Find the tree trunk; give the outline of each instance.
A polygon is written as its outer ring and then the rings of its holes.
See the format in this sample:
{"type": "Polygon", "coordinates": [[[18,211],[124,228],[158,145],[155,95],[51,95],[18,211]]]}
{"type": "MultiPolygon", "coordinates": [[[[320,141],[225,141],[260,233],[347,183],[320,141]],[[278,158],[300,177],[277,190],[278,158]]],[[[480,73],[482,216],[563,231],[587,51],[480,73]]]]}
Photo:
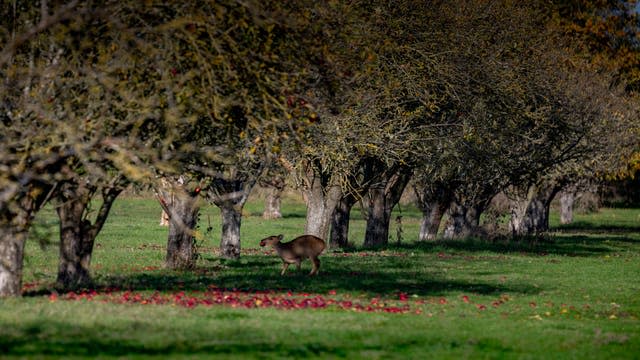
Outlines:
{"type": "Polygon", "coordinates": [[[220,207],[222,215],[222,237],[220,246],[222,257],[228,259],[236,259],[240,257],[241,244],[240,239],[241,215],[242,207],[238,208],[233,206],[224,205],[220,207]]]}
{"type": "Polygon", "coordinates": [[[327,239],[332,218],[333,213],[342,194],[340,186],[335,183],[335,179],[328,172],[323,172],[319,164],[309,164],[305,173],[305,183],[302,190],[307,209],[304,233],[316,236],[322,239],[327,239]]]}
{"type": "Polygon", "coordinates": [[[348,238],[350,215],[351,210],[356,201],[356,197],[350,194],[347,194],[341,198],[336,207],[332,217],[330,238],[329,245],[332,248],[344,248],[348,246],[348,238]]]}
{"type": "Polygon", "coordinates": [[[326,195],[322,189],[314,189],[305,193],[305,197],[307,206],[307,210],[304,233],[307,234],[316,236],[322,239],[326,239],[329,231],[333,213],[337,205],[340,191],[339,187],[336,187],[329,190],[329,191],[326,195]]]}
{"type": "Polygon", "coordinates": [[[544,199],[535,196],[524,201],[518,201],[516,205],[512,206],[512,217],[510,223],[511,230],[514,236],[525,236],[538,234],[548,230],[548,216],[549,210],[545,203],[544,199]]]}
{"type": "Polygon", "coordinates": [[[364,247],[376,247],[385,246],[388,244],[389,234],[389,228],[391,212],[392,208],[390,208],[386,201],[384,187],[380,186],[371,186],[368,191],[369,203],[368,209],[364,243],[364,247]]]}
{"type": "Polygon", "coordinates": [[[271,186],[266,188],[267,192],[267,196],[265,200],[265,208],[262,216],[265,219],[278,219],[283,217],[280,210],[281,206],[281,196],[284,189],[271,186]]]}
{"type": "Polygon", "coordinates": [[[560,223],[565,225],[573,223],[573,207],[575,199],[575,193],[572,191],[563,191],[560,195],[560,223]]]}
{"type": "Polygon", "coordinates": [[[450,219],[444,235],[445,239],[464,239],[479,234],[479,221],[481,213],[484,209],[481,204],[473,205],[463,204],[455,200],[451,202],[449,209],[449,215],[450,219]]]}
{"type": "Polygon", "coordinates": [[[0,297],[17,296],[21,296],[22,282],[22,274],[25,243],[28,235],[28,221],[21,215],[7,222],[3,221],[0,227],[0,297]]]}
{"type": "Polygon", "coordinates": [[[449,203],[439,202],[434,202],[425,207],[422,213],[423,215],[420,228],[419,237],[419,241],[431,241],[436,240],[438,231],[443,217],[446,211],[449,207],[449,203]]]}
{"type": "Polygon", "coordinates": [[[370,186],[368,191],[369,205],[367,216],[367,221],[364,244],[365,247],[374,247],[387,246],[389,239],[389,229],[391,214],[392,210],[399,201],[404,190],[411,177],[411,169],[404,167],[400,167],[390,170],[383,175],[380,183],[370,186]]]}
{"type": "Polygon", "coordinates": [[[165,262],[166,267],[172,269],[191,269],[195,267],[197,255],[195,247],[195,232],[199,211],[199,207],[197,204],[197,198],[186,194],[175,194],[172,204],[168,204],[170,217],[169,231],[167,243],[167,250],[165,262]]]}
{"type": "Polygon", "coordinates": [[[347,179],[349,183],[348,187],[349,191],[341,196],[332,216],[330,242],[330,247],[348,247],[348,238],[350,217],[350,213],[352,208],[356,202],[363,198],[370,185],[378,181],[380,176],[384,171],[382,163],[377,159],[373,157],[365,157],[360,159],[351,171],[347,179]]]}
{"type": "Polygon", "coordinates": [[[486,233],[480,226],[480,217],[489,205],[496,192],[496,188],[484,186],[475,190],[465,193],[464,190],[458,193],[454,192],[452,196],[452,200],[449,207],[449,220],[444,234],[444,238],[449,239],[462,239],[474,236],[485,237],[486,233]]]}
{"type": "Polygon", "coordinates": [[[91,283],[90,268],[90,262],[94,240],[90,233],[91,225],[88,220],[82,220],[82,214],[85,209],[80,209],[74,204],[67,204],[57,209],[60,222],[60,254],[57,278],[57,287],[65,289],[71,289],[86,286],[91,283]]]}
{"type": "Polygon", "coordinates": [[[557,184],[534,184],[528,188],[526,196],[512,201],[511,210],[511,219],[509,223],[512,233],[514,237],[537,235],[548,231],[549,227],[549,211],[550,203],[560,188],[557,184]]]}
{"type": "Polygon", "coordinates": [[[529,205],[529,200],[528,196],[524,197],[519,197],[515,199],[510,199],[510,208],[511,216],[509,222],[509,227],[512,233],[513,237],[521,236],[526,233],[525,226],[525,218],[527,209],[529,205]]]}
{"type": "Polygon", "coordinates": [[[28,195],[12,204],[8,207],[3,208],[0,214],[0,298],[12,296],[20,296],[22,289],[22,277],[24,254],[24,248],[34,214],[46,200],[48,191],[46,191],[42,188],[30,188],[26,191],[27,195],[31,193],[38,194],[35,199],[28,195]]]}
{"type": "Polygon", "coordinates": [[[198,198],[199,188],[189,192],[184,189],[184,182],[182,176],[175,181],[163,178],[162,185],[158,190],[158,198],[163,209],[169,216],[169,229],[165,262],[165,266],[170,269],[191,269],[195,267],[197,258],[197,251],[195,241],[195,229],[197,225],[199,211],[198,198]]]}
{"type": "Polygon", "coordinates": [[[415,187],[415,192],[418,198],[418,205],[422,212],[422,219],[419,236],[419,241],[432,241],[436,239],[437,235],[443,216],[448,208],[451,201],[452,193],[449,189],[442,184],[435,184],[420,190],[415,187]]]}
{"type": "Polygon", "coordinates": [[[253,173],[242,173],[235,171],[230,171],[224,175],[223,174],[218,178],[214,179],[209,189],[209,195],[212,202],[221,210],[222,222],[222,229],[220,247],[222,257],[226,259],[236,259],[240,258],[241,242],[240,230],[243,207],[261,172],[260,168],[253,173]]]}
{"type": "Polygon", "coordinates": [[[63,289],[73,289],[91,284],[90,263],[95,239],[105,223],[113,203],[124,187],[119,186],[107,187],[102,192],[103,202],[97,214],[94,225],[87,218],[90,209],[89,205],[96,190],[85,186],[80,186],[68,183],[59,191],[57,211],[60,223],[60,251],[57,281],[57,286],[63,289]]]}

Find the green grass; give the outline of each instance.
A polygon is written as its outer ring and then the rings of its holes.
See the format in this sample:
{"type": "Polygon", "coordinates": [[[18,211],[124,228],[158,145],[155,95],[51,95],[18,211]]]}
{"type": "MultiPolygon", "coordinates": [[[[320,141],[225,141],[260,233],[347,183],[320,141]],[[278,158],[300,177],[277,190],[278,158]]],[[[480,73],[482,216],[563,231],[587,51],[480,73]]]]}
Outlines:
{"type": "Polygon", "coordinates": [[[391,224],[392,246],[371,252],[360,249],[365,226],[356,209],[351,227],[353,250],[324,253],[319,277],[306,277],[311,265],[307,261],[299,274],[292,268],[284,278],[279,276],[280,260],[257,245],[264,236],[282,233],[288,240],[302,233],[304,225],[304,206],[294,198],[284,204],[282,220],[264,220],[260,217],[262,204],[255,200],[246,205],[242,228],[243,254],[239,261],[224,261],[217,256],[220,226],[218,209],[204,205],[201,216],[202,230],[211,225],[214,231],[200,239],[201,258],[195,271],[173,272],[162,268],[167,229],[158,226],[159,206],[152,200],[130,197],[117,200],[112,215],[97,241],[92,264],[96,287],[86,292],[50,294],[57,267],[56,220],[51,208],[39,215],[34,236],[42,240],[27,243],[24,276],[26,294],[23,298],[0,300],[0,358],[145,358],[149,357],[194,358],[429,358],[552,358],[608,359],[640,358],[640,209],[603,209],[596,214],[577,215],[574,225],[558,226],[556,214],[552,214],[553,236],[535,244],[473,241],[416,243],[420,213],[410,206],[403,207],[403,243],[395,245],[396,223],[391,224]],[[315,300],[330,305],[314,309],[315,300]],[[219,300],[225,305],[206,305],[219,300]]]}

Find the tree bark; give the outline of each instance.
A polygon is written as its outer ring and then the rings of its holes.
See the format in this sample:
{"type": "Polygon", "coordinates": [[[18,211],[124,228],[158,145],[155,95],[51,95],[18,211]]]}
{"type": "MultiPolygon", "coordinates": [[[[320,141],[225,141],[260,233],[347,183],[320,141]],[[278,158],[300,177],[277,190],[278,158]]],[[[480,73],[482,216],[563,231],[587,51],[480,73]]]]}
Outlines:
{"type": "Polygon", "coordinates": [[[341,198],[336,207],[332,217],[330,239],[329,244],[330,248],[344,248],[348,246],[348,239],[350,216],[351,211],[356,202],[356,197],[350,193],[341,198]]]}
{"type": "Polygon", "coordinates": [[[339,200],[340,194],[340,187],[336,186],[331,188],[325,193],[324,189],[317,187],[305,191],[305,198],[307,207],[307,211],[305,225],[305,234],[313,235],[326,240],[331,222],[331,218],[339,200]]]}
{"type": "Polygon", "coordinates": [[[270,186],[266,188],[267,192],[267,196],[265,200],[265,208],[262,217],[265,219],[277,219],[282,218],[281,210],[281,196],[284,189],[270,186]]]}
{"type": "Polygon", "coordinates": [[[415,188],[415,192],[418,198],[418,205],[422,212],[422,218],[419,236],[419,241],[431,241],[435,240],[443,217],[451,202],[452,195],[452,191],[442,184],[435,184],[432,186],[426,187],[421,190],[415,188]]]}
{"type": "Polygon", "coordinates": [[[450,222],[445,230],[444,238],[449,239],[464,239],[478,234],[480,226],[479,225],[480,215],[484,209],[481,204],[471,205],[463,204],[455,200],[451,202],[449,209],[450,222]]]}
{"type": "Polygon", "coordinates": [[[562,191],[560,194],[560,223],[564,225],[573,223],[573,207],[575,199],[575,193],[572,191],[562,191]]]}
{"type": "Polygon", "coordinates": [[[528,193],[527,196],[519,197],[515,199],[510,200],[510,205],[511,217],[509,221],[509,227],[511,231],[513,237],[517,237],[522,236],[529,235],[529,231],[532,230],[527,228],[527,220],[525,220],[527,216],[526,214],[531,202],[530,198],[528,193]]]}
{"type": "Polygon", "coordinates": [[[167,242],[167,249],[165,261],[165,266],[170,269],[191,269],[195,267],[197,258],[197,251],[195,241],[195,229],[197,225],[199,210],[198,197],[199,187],[192,191],[187,191],[184,187],[184,179],[181,177],[175,180],[166,178],[162,180],[162,186],[157,190],[158,198],[163,209],[169,216],[169,230],[167,242]]]}
{"type": "Polygon", "coordinates": [[[512,233],[514,237],[537,235],[548,231],[549,227],[549,210],[550,204],[553,198],[561,188],[558,184],[544,183],[530,185],[525,196],[521,196],[517,199],[511,201],[511,219],[509,223],[512,233]]]}
{"type": "Polygon", "coordinates": [[[242,207],[229,206],[226,204],[220,207],[222,215],[222,235],[220,247],[222,253],[222,257],[228,259],[236,259],[240,257],[241,243],[240,239],[241,215],[242,207]]]}
{"type": "Polygon", "coordinates": [[[445,230],[444,238],[449,239],[462,239],[474,236],[486,236],[485,232],[480,226],[480,216],[486,210],[497,191],[492,187],[484,187],[468,192],[462,191],[458,193],[454,192],[449,209],[449,222],[445,230]]]}
{"type": "Polygon", "coordinates": [[[412,175],[411,169],[407,167],[403,166],[391,169],[383,175],[380,182],[369,187],[368,193],[369,201],[369,205],[367,215],[367,221],[364,244],[365,247],[374,247],[387,246],[389,239],[389,228],[392,210],[399,201],[402,194],[412,175]]]}
{"type": "Polygon", "coordinates": [[[28,233],[28,225],[29,221],[25,218],[25,215],[20,215],[15,217],[9,222],[2,221],[0,225],[0,297],[17,296],[21,296],[24,248],[28,233]]]}
{"type": "Polygon", "coordinates": [[[378,247],[387,245],[389,236],[389,227],[391,211],[385,197],[385,187],[378,185],[376,185],[369,188],[368,193],[369,202],[368,206],[366,228],[365,232],[364,247],[378,247]]]}
{"type": "Polygon", "coordinates": [[[306,167],[304,177],[304,184],[302,190],[307,209],[304,232],[309,235],[313,235],[323,239],[327,239],[332,218],[333,213],[342,194],[340,186],[336,183],[336,179],[329,173],[323,170],[321,165],[317,162],[309,162],[306,167]]]}
{"type": "Polygon", "coordinates": [[[220,247],[222,257],[226,259],[236,259],[240,258],[241,244],[240,230],[243,207],[261,172],[261,168],[249,173],[232,170],[214,179],[209,188],[209,196],[212,202],[221,210],[222,222],[222,229],[220,247]]]}
{"type": "Polygon", "coordinates": [[[93,224],[87,218],[90,208],[90,204],[96,189],[88,186],[66,183],[59,193],[57,211],[60,223],[60,249],[57,282],[57,286],[63,289],[73,289],[91,284],[90,265],[95,239],[105,223],[113,203],[122,190],[121,186],[106,187],[102,192],[103,201],[93,224]]]}
{"type": "Polygon", "coordinates": [[[348,239],[350,216],[351,210],[357,201],[363,198],[370,185],[378,180],[383,171],[381,163],[378,159],[371,157],[364,157],[355,165],[348,177],[349,185],[348,184],[349,191],[343,194],[339,200],[332,216],[330,240],[329,243],[332,248],[348,246],[348,239]]]}
{"type": "Polygon", "coordinates": [[[0,216],[0,297],[20,296],[22,289],[22,278],[24,254],[24,248],[29,231],[34,215],[37,211],[48,199],[49,187],[29,186],[22,194],[20,199],[7,204],[2,209],[0,216]]]}
{"type": "Polygon", "coordinates": [[[446,211],[449,207],[449,203],[435,201],[424,208],[421,223],[419,234],[419,241],[431,241],[436,240],[439,228],[443,217],[446,211]]]}
{"type": "Polygon", "coordinates": [[[169,269],[191,269],[195,267],[197,254],[195,247],[195,230],[197,223],[199,208],[196,198],[186,194],[176,194],[172,202],[169,206],[170,221],[165,264],[169,269]]]}

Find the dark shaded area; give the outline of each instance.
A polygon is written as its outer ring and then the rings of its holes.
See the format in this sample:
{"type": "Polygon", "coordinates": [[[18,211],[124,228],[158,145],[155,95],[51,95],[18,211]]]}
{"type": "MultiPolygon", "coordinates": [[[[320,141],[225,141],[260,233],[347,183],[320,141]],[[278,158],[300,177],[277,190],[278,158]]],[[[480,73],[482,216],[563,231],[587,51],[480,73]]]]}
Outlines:
{"type": "Polygon", "coordinates": [[[607,207],[630,208],[635,208],[640,207],[640,171],[636,171],[633,176],[622,180],[612,181],[601,188],[599,195],[602,200],[602,205],[607,207]]]}
{"type": "MultiPolygon", "coordinates": [[[[552,236],[534,237],[523,237],[518,239],[502,238],[492,240],[480,239],[453,240],[430,242],[418,242],[399,245],[391,245],[388,249],[434,252],[446,250],[454,250],[464,252],[477,252],[516,253],[524,255],[537,256],[555,255],[588,257],[593,256],[602,256],[602,254],[616,251],[618,247],[622,247],[626,244],[635,244],[640,243],[640,239],[630,236],[634,234],[640,234],[640,227],[596,226],[585,223],[583,225],[565,226],[550,230],[556,234],[552,236]]],[[[347,251],[358,251],[356,248],[347,251]]]]}
{"type": "MultiPolygon", "coordinates": [[[[524,256],[532,256],[536,257],[552,255],[589,257],[598,256],[616,251],[616,244],[633,243],[638,243],[640,240],[629,237],[597,237],[581,235],[558,235],[553,238],[539,238],[523,239],[519,241],[491,241],[474,239],[462,240],[454,240],[431,242],[419,242],[399,245],[395,244],[368,252],[374,254],[385,251],[400,252],[410,251],[428,253],[451,252],[462,253],[472,253],[468,256],[473,257],[473,252],[493,252],[497,254],[516,254],[524,256]]],[[[340,250],[347,254],[356,255],[365,250],[356,248],[340,250]]]]}
{"type": "MultiPolygon", "coordinates": [[[[21,324],[9,332],[0,330],[0,354],[7,356],[29,357],[35,355],[39,357],[48,356],[65,358],[74,357],[115,356],[119,357],[138,356],[161,356],[165,358],[181,355],[203,355],[212,354],[218,357],[230,354],[237,356],[243,354],[260,355],[266,357],[303,358],[313,356],[345,357],[348,351],[361,351],[369,349],[382,350],[381,346],[368,347],[355,342],[352,349],[325,344],[313,342],[313,340],[301,340],[295,345],[282,342],[274,343],[255,337],[252,343],[245,337],[237,341],[213,333],[208,340],[203,333],[202,338],[195,341],[185,341],[168,337],[161,343],[147,344],[126,339],[128,334],[112,330],[105,333],[96,332],[94,327],[81,327],[64,322],[55,322],[49,321],[45,324],[29,322],[21,324]]],[[[148,323],[140,323],[140,328],[148,332],[171,333],[172,329],[160,328],[148,323]]]]}
{"type": "MultiPolygon", "coordinates": [[[[630,225],[626,226],[622,225],[595,225],[589,222],[583,221],[574,221],[573,223],[559,226],[559,227],[551,230],[568,234],[580,232],[587,232],[591,234],[625,234],[640,233],[640,224],[636,225],[630,225]]],[[[638,240],[628,239],[623,241],[639,242],[638,240]]],[[[617,242],[621,239],[616,238],[617,242]]]]}
{"type": "Polygon", "coordinates": [[[306,218],[306,214],[298,212],[287,212],[289,213],[283,212],[281,217],[286,219],[289,218],[300,218],[304,219],[306,218]]]}
{"type": "MultiPolygon", "coordinates": [[[[427,263],[421,263],[416,260],[408,261],[407,256],[380,256],[374,252],[369,252],[365,257],[355,259],[361,255],[349,255],[348,259],[339,254],[321,257],[322,267],[318,276],[307,276],[311,265],[305,261],[300,271],[293,270],[285,276],[279,276],[280,261],[271,256],[243,256],[242,260],[234,261],[214,259],[204,259],[212,266],[204,266],[191,271],[176,272],[167,270],[118,276],[96,276],[95,290],[99,292],[108,290],[151,291],[205,291],[212,287],[228,290],[237,290],[250,292],[267,290],[322,293],[334,290],[341,292],[353,292],[376,296],[396,297],[399,292],[415,294],[421,296],[440,296],[452,291],[482,294],[498,294],[506,292],[536,293],[541,290],[527,284],[495,284],[483,282],[469,282],[448,279],[436,268],[427,263]]],[[[27,292],[24,296],[37,296],[48,295],[49,289],[27,292]]]]}

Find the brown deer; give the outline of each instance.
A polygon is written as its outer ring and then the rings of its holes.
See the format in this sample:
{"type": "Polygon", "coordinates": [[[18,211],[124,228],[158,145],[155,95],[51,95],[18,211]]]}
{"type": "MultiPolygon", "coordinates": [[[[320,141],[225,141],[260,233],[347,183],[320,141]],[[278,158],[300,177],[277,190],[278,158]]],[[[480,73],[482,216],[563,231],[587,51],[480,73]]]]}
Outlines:
{"type": "Polygon", "coordinates": [[[283,261],[281,275],[284,275],[287,269],[290,264],[295,264],[300,271],[301,263],[304,259],[309,258],[313,263],[313,267],[309,275],[316,275],[320,266],[320,261],[318,257],[325,248],[325,241],[313,235],[306,235],[300,236],[289,242],[283,243],[281,241],[285,235],[280,235],[276,236],[271,236],[261,240],[260,247],[268,246],[272,246],[283,261]]]}

